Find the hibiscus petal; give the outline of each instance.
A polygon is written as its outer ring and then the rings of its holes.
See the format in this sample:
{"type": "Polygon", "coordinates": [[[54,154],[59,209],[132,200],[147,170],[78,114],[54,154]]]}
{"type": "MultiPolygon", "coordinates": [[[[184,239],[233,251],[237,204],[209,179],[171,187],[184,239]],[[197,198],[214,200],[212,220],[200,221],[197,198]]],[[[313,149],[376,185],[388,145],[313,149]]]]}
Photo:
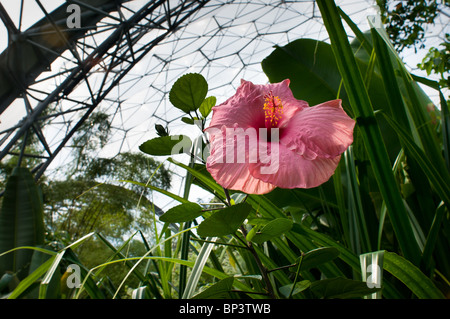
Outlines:
{"type": "Polygon", "coordinates": [[[290,118],[298,111],[308,107],[307,102],[295,99],[289,87],[290,80],[285,80],[279,83],[263,85],[257,85],[245,80],[241,80],[241,84],[234,95],[223,103],[212,108],[213,114],[210,126],[219,128],[223,125],[230,127],[236,125],[243,128],[252,127],[256,128],[265,127],[265,121],[264,104],[265,102],[264,95],[270,92],[275,96],[279,97],[283,106],[283,114],[278,126],[286,125],[290,118]]]}
{"type": "Polygon", "coordinates": [[[333,158],[343,153],[353,142],[353,132],[355,121],[348,116],[342,108],[341,104],[341,100],[332,100],[312,107],[306,108],[294,114],[287,126],[283,131],[280,137],[280,143],[284,144],[290,149],[304,156],[305,158],[312,159],[319,157],[333,158]]]}
{"type": "Polygon", "coordinates": [[[253,177],[281,188],[309,188],[316,187],[327,181],[333,174],[339,163],[340,156],[332,158],[325,158],[317,157],[313,160],[308,160],[303,156],[287,148],[285,145],[276,143],[267,143],[269,151],[267,152],[267,156],[262,156],[261,160],[256,163],[250,163],[249,168],[250,172],[253,177]],[[275,146],[279,146],[277,151],[275,146]]]}
{"type": "Polygon", "coordinates": [[[236,124],[240,127],[246,128],[250,126],[255,127],[260,123],[264,123],[264,115],[262,98],[261,93],[258,87],[250,82],[242,80],[235,94],[223,103],[212,108],[213,114],[210,126],[219,128],[224,125],[228,127],[232,127],[236,124]]]}
{"type": "Polygon", "coordinates": [[[253,161],[257,161],[257,156],[249,155],[256,145],[256,139],[251,143],[248,139],[244,146],[238,147],[237,140],[245,141],[245,131],[239,128],[231,134],[227,135],[225,125],[219,130],[213,130],[208,127],[208,133],[210,133],[210,154],[207,160],[206,167],[208,171],[217,183],[223,187],[229,189],[242,191],[249,194],[264,194],[273,190],[275,186],[255,178],[249,173],[249,158],[253,161]]]}

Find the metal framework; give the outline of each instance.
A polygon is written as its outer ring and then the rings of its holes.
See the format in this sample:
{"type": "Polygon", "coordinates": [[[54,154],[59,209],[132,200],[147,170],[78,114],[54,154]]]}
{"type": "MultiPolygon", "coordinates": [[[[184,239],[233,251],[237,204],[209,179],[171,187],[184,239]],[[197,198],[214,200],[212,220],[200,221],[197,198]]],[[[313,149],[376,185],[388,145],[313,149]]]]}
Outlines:
{"type": "Polygon", "coordinates": [[[15,25],[4,8],[0,3],[0,17],[7,28],[9,40],[8,47],[0,57],[0,114],[10,106],[17,107],[13,102],[25,103],[26,115],[15,125],[0,132],[0,161],[7,155],[19,155],[19,163],[24,156],[38,156],[44,161],[34,169],[36,178],[40,177],[55,157],[91,114],[134,66],[165,38],[182,26],[189,17],[203,6],[206,1],[178,1],[174,7],[170,1],[148,1],[135,11],[121,7],[122,1],[109,0],[77,1],[69,2],[79,5],[83,13],[80,28],[68,29],[66,25],[68,3],[62,5],[49,14],[40,0],[35,1],[44,14],[44,18],[22,33],[15,25]],[[68,127],[64,136],[55,147],[51,148],[42,129],[42,124],[60,117],[68,127]],[[31,132],[36,135],[43,147],[44,155],[28,154],[24,150],[31,132]],[[55,74],[39,77],[46,71],[50,71],[50,66],[60,56],[68,64],[55,74]],[[76,112],[79,117],[74,123],[65,121],[64,116],[76,112]],[[88,98],[81,99],[76,95],[81,86],[89,93],[88,98]],[[54,79],[64,79],[54,87],[48,84],[54,79]],[[101,43],[96,42],[100,32],[105,35],[101,43]]]}

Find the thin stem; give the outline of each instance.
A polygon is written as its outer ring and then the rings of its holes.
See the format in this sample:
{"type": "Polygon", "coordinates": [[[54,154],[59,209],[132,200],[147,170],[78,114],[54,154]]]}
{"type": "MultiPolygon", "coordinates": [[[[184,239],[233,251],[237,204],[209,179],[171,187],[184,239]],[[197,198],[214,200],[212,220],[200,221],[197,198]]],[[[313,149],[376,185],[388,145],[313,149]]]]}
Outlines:
{"type": "Polygon", "coordinates": [[[268,273],[275,271],[291,268],[298,265],[296,262],[295,264],[293,264],[282,266],[275,268],[267,270],[267,274],[268,273]]]}
{"type": "Polygon", "coordinates": [[[303,256],[301,256],[299,261],[295,277],[291,290],[289,294],[288,299],[290,299],[291,298],[295,288],[295,286],[297,282],[300,271],[301,266],[302,262],[303,256]]]}
{"type": "Polygon", "coordinates": [[[202,212],[215,211],[225,209],[225,207],[216,207],[218,208],[203,209],[202,208],[202,212]]]}
{"type": "MultiPolygon", "coordinates": [[[[253,256],[257,264],[267,288],[269,295],[272,299],[276,299],[276,298],[272,284],[269,277],[268,276],[268,272],[267,270],[262,263],[256,251],[253,246],[252,242],[247,242],[247,246],[249,250],[253,256]]],[[[243,225],[240,228],[244,236],[245,238],[247,233],[243,225]]]]}
{"type": "Polygon", "coordinates": [[[229,194],[228,189],[224,188],[223,189],[227,199],[228,205],[231,206],[231,198],[229,194]]]}
{"type": "MultiPolygon", "coordinates": [[[[269,277],[268,276],[268,272],[267,270],[262,263],[256,251],[253,246],[252,242],[247,242],[243,239],[236,235],[235,237],[242,242],[245,246],[250,251],[254,258],[257,264],[262,276],[265,283],[269,295],[272,299],[276,299],[276,297],[269,277]]],[[[228,206],[231,206],[231,198],[228,191],[229,190],[224,187],[223,188],[224,192],[227,199],[228,206]]],[[[241,224],[240,228],[244,238],[247,236],[247,232],[244,226],[242,225],[241,224]]]]}

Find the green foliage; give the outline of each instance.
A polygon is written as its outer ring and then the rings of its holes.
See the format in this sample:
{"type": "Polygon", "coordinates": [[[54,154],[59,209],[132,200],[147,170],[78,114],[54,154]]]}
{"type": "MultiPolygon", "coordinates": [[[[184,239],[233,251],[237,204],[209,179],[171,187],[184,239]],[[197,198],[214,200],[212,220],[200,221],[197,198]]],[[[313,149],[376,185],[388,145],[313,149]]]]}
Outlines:
{"type": "Polygon", "coordinates": [[[267,241],[280,236],[291,229],[293,224],[291,220],[283,218],[279,218],[272,220],[263,227],[258,231],[250,239],[247,235],[247,240],[260,244],[267,241]]]}
{"type": "Polygon", "coordinates": [[[445,41],[440,44],[443,48],[439,49],[434,47],[430,48],[428,52],[421,63],[417,65],[420,69],[427,71],[427,75],[434,73],[440,76],[439,85],[443,88],[450,88],[450,79],[449,75],[450,69],[450,34],[446,34],[445,41]]]}
{"type": "Polygon", "coordinates": [[[390,39],[398,51],[402,51],[406,47],[412,47],[416,48],[418,44],[420,48],[424,47],[423,41],[426,30],[426,26],[432,24],[438,13],[438,6],[449,5],[443,1],[429,1],[421,0],[397,1],[377,0],[377,3],[381,10],[381,14],[390,39]]]}
{"type": "Polygon", "coordinates": [[[159,218],[161,222],[170,223],[174,223],[187,222],[192,220],[196,218],[201,215],[202,215],[203,211],[201,206],[195,203],[189,203],[181,204],[170,209],[159,218]]]}
{"type": "Polygon", "coordinates": [[[212,96],[205,99],[200,106],[199,110],[203,117],[206,118],[210,113],[212,109],[216,104],[216,98],[213,96],[212,96]]]}
{"type": "Polygon", "coordinates": [[[199,235],[203,237],[213,236],[214,237],[218,237],[227,235],[232,234],[239,228],[250,212],[251,206],[245,203],[234,205],[221,210],[217,211],[203,221],[199,226],[197,230],[199,235]]]}
{"type": "Polygon", "coordinates": [[[193,112],[197,110],[202,104],[205,99],[208,89],[208,85],[205,79],[199,74],[194,73],[190,73],[182,76],[175,82],[170,92],[169,97],[170,102],[177,108],[181,110],[186,113],[193,112]]]}
{"type": "Polygon", "coordinates": [[[190,138],[184,135],[176,135],[172,136],[163,136],[154,138],[145,142],[138,147],[143,152],[150,155],[160,156],[169,155],[176,155],[185,152],[191,148],[192,144],[190,138]]]}
{"type": "Polygon", "coordinates": [[[283,286],[279,288],[280,293],[286,298],[289,298],[290,296],[294,296],[311,287],[311,282],[308,280],[303,280],[299,282],[298,282],[294,285],[295,284],[290,284],[283,286]]]}
{"type": "Polygon", "coordinates": [[[169,171],[165,167],[143,154],[123,153],[113,158],[94,158],[86,168],[84,176],[57,181],[53,180],[42,184],[44,199],[44,208],[47,227],[53,232],[61,235],[65,233],[69,235],[69,240],[79,238],[85,234],[95,230],[109,237],[118,238],[130,232],[137,225],[144,231],[148,231],[152,226],[153,212],[162,213],[151,201],[147,189],[135,184],[125,182],[125,180],[133,180],[145,184],[149,183],[153,186],[165,189],[169,188],[171,179],[169,171]]]}
{"type": "Polygon", "coordinates": [[[87,121],[85,121],[77,131],[72,140],[72,147],[75,151],[74,160],[69,169],[66,166],[69,175],[73,175],[80,171],[82,167],[86,167],[92,159],[92,155],[91,152],[106,145],[110,138],[111,126],[109,116],[105,113],[100,111],[92,114],[87,121]]]}
{"type": "Polygon", "coordinates": [[[158,136],[163,137],[163,136],[167,136],[169,135],[168,130],[168,129],[163,127],[163,126],[159,124],[155,124],[155,129],[158,135],[158,136]]]}
{"type": "Polygon", "coordinates": [[[340,277],[336,277],[338,278],[326,279],[315,282],[311,284],[311,289],[314,294],[321,298],[328,299],[346,299],[359,298],[369,294],[372,294],[380,289],[374,288],[369,288],[366,284],[362,282],[340,277]]]}
{"type": "Polygon", "coordinates": [[[44,244],[44,231],[42,201],[41,194],[31,174],[28,169],[17,167],[13,171],[8,180],[0,213],[0,255],[0,276],[3,276],[6,272],[10,272],[16,275],[20,280],[27,276],[33,254],[33,251],[29,249],[18,250],[7,253],[5,253],[17,247],[28,246],[33,247],[44,244]]]}
{"type": "Polygon", "coordinates": [[[302,270],[308,270],[322,264],[333,260],[339,256],[339,250],[333,247],[321,247],[316,249],[315,249],[308,252],[301,257],[301,261],[300,268],[302,270]]]}
{"type": "Polygon", "coordinates": [[[223,279],[218,282],[215,284],[194,296],[193,297],[192,299],[225,299],[230,298],[230,292],[232,289],[234,279],[233,277],[229,277],[224,279],[223,279]]]}
{"type": "Polygon", "coordinates": [[[418,268],[408,261],[392,252],[386,252],[384,256],[385,260],[385,269],[391,273],[404,283],[418,298],[425,299],[443,299],[444,295],[436,287],[430,279],[421,272],[418,268]]]}
{"type": "MultiPolygon", "coordinates": [[[[158,137],[142,144],[139,149],[147,155],[123,154],[113,159],[93,158],[91,164],[86,164],[86,179],[79,177],[47,185],[45,208],[60,217],[46,220],[47,226],[66,230],[79,239],[73,243],[60,242],[54,250],[34,247],[35,251],[46,254],[20,283],[12,284],[16,278],[9,272],[0,278],[0,293],[9,293],[10,298],[20,298],[37,287],[38,297],[50,298],[52,292],[68,298],[195,298],[276,298],[361,299],[372,295],[388,298],[443,298],[450,292],[449,233],[449,209],[448,138],[446,108],[432,110],[442,125],[433,122],[428,111],[430,100],[417,85],[397,55],[383,29],[372,22],[370,32],[363,33],[332,1],[320,0],[318,4],[332,44],[310,39],[301,39],[275,49],[261,64],[271,83],[290,78],[290,86],[295,96],[313,105],[337,98],[342,99],[344,108],[356,121],[354,143],[343,155],[334,176],[321,186],[311,189],[276,189],[267,195],[250,195],[225,189],[216,183],[203,163],[195,163],[203,149],[203,136],[182,145],[161,125],[155,127],[158,137]],[[189,164],[183,164],[169,157],[168,162],[186,171],[184,193],[181,197],[169,191],[170,175],[163,166],[147,156],[175,156],[182,151],[191,155],[189,164]],[[375,276],[363,261],[374,252],[384,257],[376,264],[385,273],[374,289],[367,278],[375,276]],[[155,207],[148,196],[152,190],[165,195],[179,203],[164,212],[155,207]],[[80,287],[69,289],[66,284],[68,264],[80,265],[82,283],[80,287]],[[193,184],[202,188],[212,197],[193,202],[188,198],[193,184]],[[341,19],[352,29],[358,38],[349,44],[341,19]],[[51,287],[52,280],[61,282],[61,292],[51,287]],[[110,183],[110,178],[122,181],[118,185],[110,183]]],[[[173,105],[188,115],[180,120],[188,125],[197,124],[201,135],[216,98],[207,96],[208,86],[201,74],[187,74],[175,82],[169,98],[173,105]]],[[[432,82],[432,86],[439,90],[439,84],[432,82]]]]}

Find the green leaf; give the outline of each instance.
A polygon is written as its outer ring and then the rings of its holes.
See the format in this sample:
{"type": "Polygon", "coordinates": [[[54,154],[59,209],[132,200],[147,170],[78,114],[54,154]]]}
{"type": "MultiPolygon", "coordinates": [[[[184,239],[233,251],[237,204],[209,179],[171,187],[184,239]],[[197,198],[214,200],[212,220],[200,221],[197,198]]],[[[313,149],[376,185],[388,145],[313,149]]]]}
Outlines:
{"type": "Polygon", "coordinates": [[[59,252],[54,259],[54,261],[49,269],[44,276],[40,285],[39,294],[39,299],[51,298],[52,293],[54,298],[55,298],[54,294],[56,289],[55,282],[59,283],[61,277],[60,268],[60,263],[64,255],[65,251],[64,249],[63,251],[59,252]],[[47,293],[48,287],[52,287],[51,288],[48,295],[47,293]],[[52,285],[49,284],[52,283],[52,285]]]}
{"type": "Polygon", "coordinates": [[[278,47],[266,58],[262,62],[263,71],[268,75],[270,82],[278,82],[286,78],[286,74],[292,75],[295,78],[288,77],[291,81],[290,88],[297,98],[307,101],[311,105],[315,105],[330,100],[336,99],[336,93],[340,87],[341,78],[330,45],[321,41],[310,39],[302,39],[291,42],[283,47],[278,47]]]}
{"type": "Polygon", "coordinates": [[[211,236],[214,237],[218,237],[228,235],[233,233],[239,228],[246,218],[250,212],[251,206],[246,203],[239,203],[241,204],[234,205],[218,211],[214,213],[208,218],[203,221],[198,227],[197,232],[200,236],[205,237],[211,236]]]}
{"type": "Polygon", "coordinates": [[[360,298],[366,295],[376,293],[380,288],[369,288],[365,282],[353,280],[341,277],[336,278],[326,279],[314,282],[311,285],[311,291],[319,297],[326,299],[341,299],[360,298]]]}
{"type": "Polygon", "coordinates": [[[175,82],[169,94],[169,99],[172,104],[177,108],[181,110],[186,113],[197,110],[201,105],[205,98],[208,90],[208,85],[206,81],[202,75],[195,73],[191,73],[182,76],[175,82]]]}
{"type": "Polygon", "coordinates": [[[191,298],[193,299],[226,299],[230,298],[230,292],[232,288],[234,281],[234,277],[229,277],[224,279],[223,279],[213,285],[205,290],[196,295],[191,298]]]}
{"type": "Polygon", "coordinates": [[[160,136],[168,136],[169,134],[168,135],[168,130],[161,125],[159,124],[155,124],[155,129],[159,137],[160,136]]]}
{"type": "Polygon", "coordinates": [[[192,142],[188,136],[182,135],[175,135],[171,136],[167,136],[157,137],[147,141],[140,145],[139,149],[143,152],[150,155],[161,156],[174,155],[184,153],[189,153],[192,145],[192,142]]]}
{"type": "MultiPolygon", "coordinates": [[[[315,249],[308,252],[302,257],[300,269],[302,271],[308,270],[322,264],[330,261],[338,257],[340,253],[338,249],[334,247],[321,247],[316,249],[315,249]]],[[[290,271],[296,271],[296,267],[292,267],[290,271]]]]}
{"type": "Polygon", "coordinates": [[[284,233],[289,231],[292,227],[293,223],[291,220],[284,218],[278,218],[271,221],[262,228],[261,231],[256,233],[251,240],[256,243],[260,244],[273,238],[281,236],[284,233]]]}
{"type": "Polygon", "coordinates": [[[160,220],[166,223],[175,223],[191,221],[202,214],[202,208],[199,204],[189,202],[189,203],[180,204],[170,209],[160,217],[160,220]]]}
{"type": "Polygon", "coordinates": [[[430,279],[426,276],[415,266],[410,262],[402,257],[392,252],[384,252],[384,266],[383,268],[401,281],[420,299],[445,299],[444,295],[436,287],[430,279]]]}
{"type": "Polygon", "coordinates": [[[213,248],[216,238],[207,237],[207,242],[203,244],[197,257],[194,265],[188,280],[184,291],[181,299],[189,299],[192,295],[198,284],[198,282],[203,272],[206,263],[210,256],[212,248],[213,248]]]}
{"type": "Polygon", "coordinates": [[[28,288],[32,285],[48,271],[54,262],[55,256],[51,256],[47,261],[42,264],[33,272],[21,281],[20,283],[8,297],[8,299],[15,299],[22,295],[28,288]]]}
{"type": "Polygon", "coordinates": [[[434,187],[437,193],[448,206],[450,203],[450,176],[447,170],[440,170],[436,168],[426,154],[414,141],[407,133],[396,121],[392,119],[387,115],[382,113],[385,118],[398,134],[404,144],[405,149],[409,151],[410,156],[416,160],[434,187]]]}
{"type": "Polygon", "coordinates": [[[287,298],[291,295],[293,296],[303,291],[311,286],[311,282],[308,280],[304,280],[296,283],[294,288],[293,291],[292,290],[293,285],[294,284],[291,284],[285,285],[279,288],[280,293],[287,298]],[[292,291],[292,295],[291,292],[291,290],[292,291]]]}
{"type": "Polygon", "coordinates": [[[64,256],[65,261],[70,264],[75,264],[80,267],[80,271],[81,279],[83,283],[82,287],[79,292],[86,291],[91,299],[106,299],[105,291],[101,289],[97,284],[96,280],[93,279],[96,277],[91,276],[89,270],[82,263],[79,259],[77,255],[70,249],[66,249],[66,252],[64,256]]]}
{"type": "MultiPolygon", "coordinates": [[[[44,241],[43,211],[42,200],[38,189],[30,172],[27,168],[16,167],[9,178],[6,187],[0,213],[0,254],[17,247],[42,245],[44,241]]],[[[21,249],[0,257],[0,276],[7,271],[16,272],[19,279],[23,279],[28,275],[29,265],[32,259],[33,251],[26,249],[21,249]]]]}
{"type": "Polygon", "coordinates": [[[148,290],[149,290],[147,286],[143,286],[132,290],[132,299],[150,299],[148,290]]]}
{"type": "Polygon", "coordinates": [[[190,125],[194,125],[194,119],[193,119],[189,117],[182,117],[181,120],[183,122],[190,125]]]}
{"type": "Polygon", "coordinates": [[[212,96],[210,96],[205,99],[200,106],[199,110],[203,117],[206,118],[210,113],[212,109],[212,107],[214,107],[216,103],[216,97],[212,96]]]}

